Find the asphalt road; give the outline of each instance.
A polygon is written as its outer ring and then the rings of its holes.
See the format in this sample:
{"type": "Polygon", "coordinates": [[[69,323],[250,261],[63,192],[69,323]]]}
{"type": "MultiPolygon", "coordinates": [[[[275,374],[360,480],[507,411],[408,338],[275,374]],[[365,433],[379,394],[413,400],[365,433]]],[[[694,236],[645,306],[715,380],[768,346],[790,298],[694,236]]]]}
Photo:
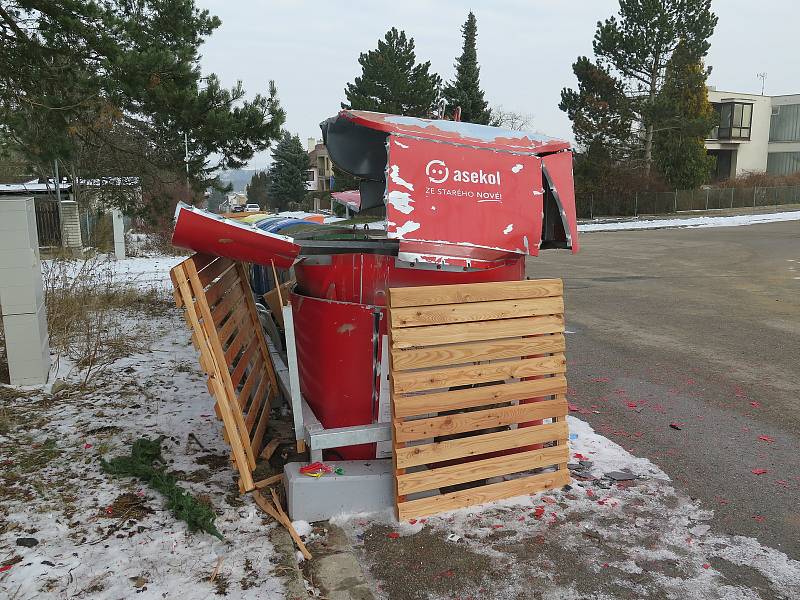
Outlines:
{"type": "Polygon", "coordinates": [[[665,471],[679,487],[716,513],[711,527],[719,532],[757,537],[759,541],[800,560],[800,221],[738,227],[583,233],[579,255],[553,250],[529,261],[528,276],[564,278],[567,325],[569,400],[577,416],[636,455],[647,457],[665,471]]]}

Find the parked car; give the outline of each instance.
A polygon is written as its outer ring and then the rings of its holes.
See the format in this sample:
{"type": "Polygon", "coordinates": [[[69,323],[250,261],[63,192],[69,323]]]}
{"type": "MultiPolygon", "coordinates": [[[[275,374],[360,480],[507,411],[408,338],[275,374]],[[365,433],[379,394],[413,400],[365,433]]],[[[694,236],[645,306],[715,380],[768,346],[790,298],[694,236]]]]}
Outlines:
{"type": "Polygon", "coordinates": [[[261,210],[260,206],[256,203],[249,203],[245,205],[244,211],[247,212],[260,212],[261,210]]]}
{"type": "Polygon", "coordinates": [[[230,211],[235,213],[238,212],[243,212],[245,211],[245,207],[242,205],[234,205],[230,211]]]}

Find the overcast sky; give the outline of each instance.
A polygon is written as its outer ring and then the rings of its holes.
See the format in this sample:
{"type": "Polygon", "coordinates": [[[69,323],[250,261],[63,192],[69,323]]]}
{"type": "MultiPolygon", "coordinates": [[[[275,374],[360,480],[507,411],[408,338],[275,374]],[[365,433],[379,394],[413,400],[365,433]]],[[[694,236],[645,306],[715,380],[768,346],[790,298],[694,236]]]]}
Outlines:
{"type": "MultiPolygon", "coordinates": [[[[345,85],[359,75],[358,54],[377,47],[377,41],[394,25],[415,39],[417,61],[431,60],[432,70],[449,80],[454,74],[453,63],[462,45],[460,28],[471,8],[476,15],[478,26],[478,58],[481,68],[481,84],[491,105],[533,115],[533,130],[572,140],[570,122],[557,107],[562,87],[576,85],[570,66],[578,55],[591,55],[591,43],[597,21],[617,12],[617,0],[472,0],[471,4],[449,0],[401,0],[397,2],[314,0],[197,0],[197,4],[217,15],[223,22],[201,49],[203,72],[215,72],[227,86],[241,79],[248,93],[265,92],[269,80],[274,78],[287,117],[286,128],[302,137],[320,137],[318,123],[338,111],[345,85]]],[[[720,90],[759,93],[761,83],[755,74],[767,71],[766,94],[800,93],[800,54],[797,36],[800,0],[713,0],[713,9],[720,17],[707,62],[713,69],[709,82],[720,90]]],[[[251,161],[251,167],[262,168],[269,162],[266,153],[251,161]]]]}

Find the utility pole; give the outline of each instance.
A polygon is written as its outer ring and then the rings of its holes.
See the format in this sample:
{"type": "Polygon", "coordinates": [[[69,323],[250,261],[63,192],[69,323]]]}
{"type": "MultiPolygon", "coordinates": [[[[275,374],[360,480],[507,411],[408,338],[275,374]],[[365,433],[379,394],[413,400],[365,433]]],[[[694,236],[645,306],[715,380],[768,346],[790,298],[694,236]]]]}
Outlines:
{"type": "Polygon", "coordinates": [[[185,163],[186,177],[187,199],[190,204],[194,204],[190,201],[192,196],[189,179],[189,162],[188,139],[188,133],[184,133],[185,154],[184,161],[185,163]]]}
{"type": "Polygon", "coordinates": [[[762,97],[764,95],[765,87],[765,80],[767,76],[767,72],[761,72],[756,74],[759,79],[761,79],[762,84],[761,87],[761,93],[762,97]]]}

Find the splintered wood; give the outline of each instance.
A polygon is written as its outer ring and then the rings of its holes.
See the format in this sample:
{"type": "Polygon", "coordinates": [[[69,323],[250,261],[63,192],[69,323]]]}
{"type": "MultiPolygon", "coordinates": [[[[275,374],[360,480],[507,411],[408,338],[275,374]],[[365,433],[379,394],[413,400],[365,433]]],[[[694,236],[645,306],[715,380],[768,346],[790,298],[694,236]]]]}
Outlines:
{"type": "Polygon", "coordinates": [[[208,376],[208,390],[215,397],[217,414],[223,421],[225,439],[231,446],[232,456],[240,475],[240,489],[247,492],[257,488],[252,476],[262,445],[269,418],[270,404],[277,394],[277,383],[244,266],[228,259],[199,254],[195,254],[172,269],[171,274],[177,306],[184,308],[184,315],[192,331],[192,340],[200,355],[200,364],[208,376]]]}
{"type": "Polygon", "coordinates": [[[394,460],[398,519],[418,517],[561,486],[569,483],[567,439],[566,372],[562,281],[555,279],[390,289],[389,298],[394,460]]]}

